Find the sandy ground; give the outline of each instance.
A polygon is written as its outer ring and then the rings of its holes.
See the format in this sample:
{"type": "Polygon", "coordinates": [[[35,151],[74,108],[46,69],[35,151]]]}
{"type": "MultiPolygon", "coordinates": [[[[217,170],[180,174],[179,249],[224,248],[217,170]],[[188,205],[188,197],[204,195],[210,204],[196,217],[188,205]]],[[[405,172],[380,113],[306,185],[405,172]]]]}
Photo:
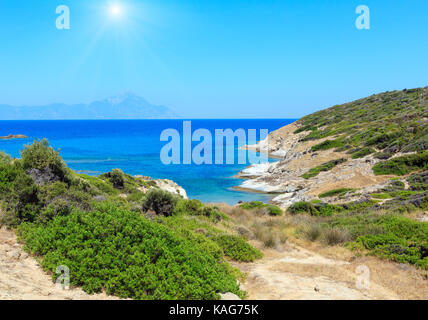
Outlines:
{"type": "Polygon", "coordinates": [[[295,244],[288,244],[277,250],[272,249],[265,251],[265,258],[251,264],[237,263],[233,264],[248,275],[243,284],[242,288],[248,292],[248,299],[259,300],[263,299],[286,300],[368,300],[379,299],[383,300],[408,299],[428,299],[428,281],[424,280],[420,272],[411,266],[398,264],[380,260],[373,257],[355,257],[345,249],[337,247],[329,248],[315,247],[307,249],[295,244]]]}
{"type": "Polygon", "coordinates": [[[60,287],[58,288],[53,282],[51,276],[45,273],[34,258],[30,257],[27,253],[23,251],[21,245],[17,243],[16,236],[13,232],[4,228],[0,228],[0,300],[96,300],[115,299],[104,294],[92,295],[85,294],[81,289],[76,289],[64,290],[60,287]]]}

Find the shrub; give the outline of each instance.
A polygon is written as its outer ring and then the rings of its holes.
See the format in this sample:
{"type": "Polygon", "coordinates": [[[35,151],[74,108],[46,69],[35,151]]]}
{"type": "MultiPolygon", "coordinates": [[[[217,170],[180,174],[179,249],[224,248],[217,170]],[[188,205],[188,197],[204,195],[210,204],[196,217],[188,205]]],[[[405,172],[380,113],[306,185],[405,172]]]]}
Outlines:
{"type": "Polygon", "coordinates": [[[222,260],[222,250],[212,242],[187,239],[162,225],[144,218],[139,214],[116,208],[108,204],[98,205],[94,212],[74,211],[67,216],[59,216],[44,226],[25,223],[19,229],[20,238],[25,241],[26,247],[33,253],[41,257],[41,264],[44,269],[52,272],[54,278],[58,276],[55,271],[58,266],[63,265],[69,267],[71,276],[71,285],[80,286],[88,293],[99,292],[104,289],[109,294],[123,298],[144,299],[219,299],[218,293],[231,292],[242,296],[230,266],[222,260]]]}
{"type": "Polygon", "coordinates": [[[279,216],[283,215],[283,211],[277,206],[273,205],[269,205],[268,208],[270,217],[271,216],[279,216]]]}
{"type": "Polygon", "coordinates": [[[348,230],[355,241],[374,254],[380,257],[403,263],[407,263],[414,264],[424,269],[428,269],[427,261],[428,243],[428,223],[416,221],[400,215],[378,215],[371,213],[355,215],[338,217],[327,223],[333,228],[344,229],[348,230]]]}
{"type": "Polygon", "coordinates": [[[342,196],[349,192],[353,191],[356,189],[346,188],[340,188],[338,189],[334,189],[327,192],[323,193],[318,196],[321,198],[337,196],[342,196]]]}
{"type": "Polygon", "coordinates": [[[48,169],[62,181],[66,181],[69,177],[70,172],[62,159],[59,154],[59,151],[55,151],[49,144],[48,140],[44,139],[34,141],[32,145],[26,145],[24,149],[21,152],[23,166],[24,170],[35,169],[42,171],[48,169]]]}
{"type": "Polygon", "coordinates": [[[125,186],[125,176],[122,170],[118,169],[113,169],[112,171],[104,175],[109,179],[109,180],[112,184],[114,188],[119,189],[123,189],[125,186]]]}
{"type": "Polygon", "coordinates": [[[12,158],[7,154],[3,152],[0,152],[0,165],[8,165],[12,162],[12,158]]]}
{"type": "Polygon", "coordinates": [[[250,245],[242,238],[237,236],[231,235],[222,235],[212,238],[223,250],[225,255],[237,261],[248,262],[253,262],[254,260],[262,257],[262,253],[250,245]]]}
{"type": "Polygon", "coordinates": [[[279,207],[274,205],[268,204],[258,201],[250,201],[252,202],[247,202],[240,205],[241,208],[244,209],[248,210],[261,209],[271,216],[279,216],[283,214],[283,211],[279,207]]]}
{"type": "Polygon", "coordinates": [[[265,207],[265,203],[264,203],[260,201],[250,201],[252,202],[247,202],[240,205],[241,208],[248,210],[252,210],[252,209],[265,207]]]}
{"type": "Polygon", "coordinates": [[[79,177],[89,182],[92,186],[96,188],[102,192],[108,195],[114,196],[119,194],[120,192],[112,187],[112,186],[101,179],[97,177],[88,176],[88,175],[81,174],[79,177]]]}
{"type": "Polygon", "coordinates": [[[312,215],[316,215],[317,213],[317,211],[314,205],[315,204],[313,204],[309,202],[301,201],[302,202],[298,202],[292,205],[288,208],[288,212],[291,214],[295,214],[308,213],[312,215]]]}
{"type": "Polygon", "coordinates": [[[315,203],[302,201],[294,204],[288,208],[288,212],[292,214],[296,214],[307,213],[313,216],[331,216],[337,213],[344,211],[344,205],[334,205],[326,203],[321,202],[319,203],[315,203]]]}
{"type": "Polygon", "coordinates": [[[341,206],[324,203],[320,203],[315,205],[315,209],[318,211],[312,215],[326,216],[331,216],[344,210],[341,206]]]}
{"type": "Polygon", "coordinates": [[[378,152],[373,155],[375,159],[376,158],[382,160],[386,160],[392,157],[393,155],[393,153],[389,152],[378,152]]]}
{"type": "Polygon", "coordinates": [[[347,161],[347,159],[341,158],[342,159],[333,160],[316,167],[312,168],[306,173],[303,175],[301,176],[305,179],[309,179],[318,175],[320,172],[324,171],[329,171],[338,165],[343,163],[347,161]]]}
{"type": "Polygon", "coordinates": [[[335,140],[327,140],[323,142],[312,147],[311,150],[312,151],[314,152],[322,150],[328,150],[334,148],[339,148],[344,146],[342,139],[337,139],[335,140]]]}
{"type": "Polygon", "coordinates": [[[362,148],[357,151],[353,153],[352,154],[352,159],[355,159],[362,158],[375,152],[372,148],[369,148],[365,147],[367,148],[362,148]]]}
{"type": "Polygon", "coordinates": [[[38,194],[38,189],[31,178],[22,171],[16,168],[11,168],[11,170],[7,172],[8,175],[6,184],[3,184],[4,192],[0,194],[0,198],[6,203],[6,208],[8,219],[8,224],[15,226],[22,222],[27,221],[31,222],[35,220],[41,206],[38,194]]]}
{"type": "Polygon", "coordinates": [[[397,175],[401,176],[422,169],[428,169],[428,151],[424,152],[405,156],[395,158],[387,161],[381,162],[377,164],[373,167],[373,172],[377,175],[397,175]]]}
{"type": "Polygon", "coordinates": [[[146,197],[143,201],[142,210],[145,212],[152,210],[158,215],[171,216],[175,207],[179,200],[179,196],[177,196],[169,192],[157,188],[151,188],[147,194],[146,193],[146,197]]]}
{"type": "Polygon", "coordinates": [[[226,215],[219,211],[217,207],[209,206],[204,206],[204,204],[198,200],[180,199],[175,206],[173,212],[174,215],[183,215],[200,216],[204,216],[211,219],[215,221],[219,221],[228,217],[226,215]]]}

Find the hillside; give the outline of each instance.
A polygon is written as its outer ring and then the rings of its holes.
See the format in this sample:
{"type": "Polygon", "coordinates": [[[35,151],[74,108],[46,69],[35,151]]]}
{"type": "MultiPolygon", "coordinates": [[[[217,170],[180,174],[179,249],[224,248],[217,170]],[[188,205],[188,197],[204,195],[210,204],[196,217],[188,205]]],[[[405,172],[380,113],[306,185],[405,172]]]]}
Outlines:
{"type": "Polygon", "coordinates": [[[281,160],[270,165],[255,165],[241,172],[241,177],[248,179],[241,184],[242,189],[273,193],[272,201],[292,215],[310,215],[305,231],[308,237],[315,241],[324,236],[331,237],[332,243],[347,243],[391,260],[415,264],[424,269],[428,269],[428,226],[427,222],[428,194],[428,87],[410,90],[387,92],[317,112],[270,134],[269,138],[246,148],[255,149],[262,148],[281,160]]]}
{"type": "Polygon", "coordinates": [[[18,106],[0,105],[0,120],[98,120],[131,119],[167,119],[178,118],[178,116],[168,108],[164,106],[157,106],[151,104],[143,98],[128,92],[118,96],[105,99],[87,104],[76,104],[72,105],[60,104],[52,104],[44,106],[18,106]]]}
{"type": "Polygon", "coordinates": [[[428,88],[383,93],[317,112],[270,134],[268,139],[247,148],[256,149],[263,147],[273,156],[282,158],[282,160],[269,166],[263,165],[250,167],[241,173],[242,177],[251,178],[240,186],[244,188],[282,194],[276,197],[276,201],[286,207],[299,200],[308,200],[336,188],[370,188],[375,189],[391,180],[390,175],[395,175],[402,180],[404,175],[426,168],[427,164],[428,134],[428,88]],[[288,196],[293,196],[291,201],[284,201],[288,196]]]}

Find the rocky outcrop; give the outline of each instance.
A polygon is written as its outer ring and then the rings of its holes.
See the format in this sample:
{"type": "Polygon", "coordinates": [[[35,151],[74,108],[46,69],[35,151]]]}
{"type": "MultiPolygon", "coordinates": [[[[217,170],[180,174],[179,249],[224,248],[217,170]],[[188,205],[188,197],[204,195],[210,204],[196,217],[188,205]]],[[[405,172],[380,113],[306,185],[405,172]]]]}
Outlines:
{"type": "Polygon", "coordinates": [[[0,140],[4,140],[19,139],[24,139],[28,138],[27,136],[20,134],[15,135],[11,134],[7,135],[9,136],[0,136],[0,140]]]}
{"type": "Polygon", "coordinates": [[[61,180],[60,179],[60,177],[53,172],[51,168],[47,167],[41,170],[33,168],[28,170],[27,171],[26,173],[31,176],[35,184],[40,185],[45,185],[46,183],[50,183],[61,180]]]}
{"type": "Polygon", "coordinates": [[[160,189],[167,191],[171,193],[176,194],[181,196],[185,199],[188,199],[187,194],[184,188],[183,188],[173,181],[166,179],[160,179],[156,180],[153,180],[160,189]]]}
{"type": "Polygon", "coordinates": [[[152,187],[157,187],[165,191],[175,194],[179,195],[185,199],[189,199],[188,198],[187,194],[184,188],[178,185],[178,184],[171,180],[165,179],[157,179],[153,180],[151,177],[143,176],[134,176],[134,177],[142,180],[149,183],[151,186],[147,187],[143,187],[139,188],[139,190],[145,193],[152,187]]]}
{"type": "MultiPolygon", "coordinates": [[[[315,145],[321,143],[327,139],[320,139],[313,141],[301,141],[309,132],[293,133],[299,128],[299,124],[293,123],[271,133],[266,140],[261,141],[255,145],[245,146],[248,150],[264,150],[275,157],[282,156],[282,160],[272,163],[266,163],[253,165],[242,171],[239,176],[246,179],[238,188],[244,190],[277,194],[271,201],[284,209],[299,201],[309,201],[315,198],[320,194],[335,189],[344,188],[367,189],[367,191],[382,187],[390,178],[383,176],[375,176],[372,170],[373,165],[379,161],[370,155],[359,159],[352,159],[350,155],[344,152],[337,152],[331,149],[312,152],[311,148],[315,145]],[[348,160],[339,164],[329,171],[321,172],[316,176],[306,180],[301,176],[313,168],[334,160],[343,158],[348,160]]],[[[356,201],[361,198],[361,194],[353,197],[356,201]]],[[[327,203],[334,199],[326,199],[327,203]]]]}

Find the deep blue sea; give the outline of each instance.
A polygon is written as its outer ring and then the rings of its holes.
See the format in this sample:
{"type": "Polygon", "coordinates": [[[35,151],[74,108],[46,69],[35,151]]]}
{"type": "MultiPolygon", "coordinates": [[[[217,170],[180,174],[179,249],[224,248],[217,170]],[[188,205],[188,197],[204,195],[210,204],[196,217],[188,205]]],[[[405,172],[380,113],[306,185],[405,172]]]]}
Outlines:
{"type": "MultiPolygon", "coordinates": [[[[47,138],[53,147],[60,150],[62,156],[70,168],[80,173],[96,175],[118,168],[129,174],[171,179],[186,189],[188,196],[206,202],[225,202],[233,205],[240,200],[245,201],[255,200],[268,201],[270,196],[261,194],[241,192],[232,189],[233,186],[238,186],[242,181],[233,177],[250,163],[238,165],[237,156],[238,152],[244,152],[236,145],[236,160],[234,165],[198,165],[194,164],[186,165],[164,165],[160,159],[160,151],[167,142],[161,142],[160,137],[162,130],[170,128],[176,129],[181,133],[183,129],[183,120],[130,120],[80,121],[0,121],[0,136],[6,136],[10,134],[25,134],[29,139],[0,140],[0,150],[16,157],[20,156],[19,152],[25,144],[29,144],[35,139],[47,138]]],[[[246,130],[251,129],[267,129],[271,132],[294,121],[289,119],[253,119],[249,120],[192,120],[192,131],[202,128],[211,131],[214,138],[214,129],[230,129],[235,130],[241,128],[246,130]]]]}

